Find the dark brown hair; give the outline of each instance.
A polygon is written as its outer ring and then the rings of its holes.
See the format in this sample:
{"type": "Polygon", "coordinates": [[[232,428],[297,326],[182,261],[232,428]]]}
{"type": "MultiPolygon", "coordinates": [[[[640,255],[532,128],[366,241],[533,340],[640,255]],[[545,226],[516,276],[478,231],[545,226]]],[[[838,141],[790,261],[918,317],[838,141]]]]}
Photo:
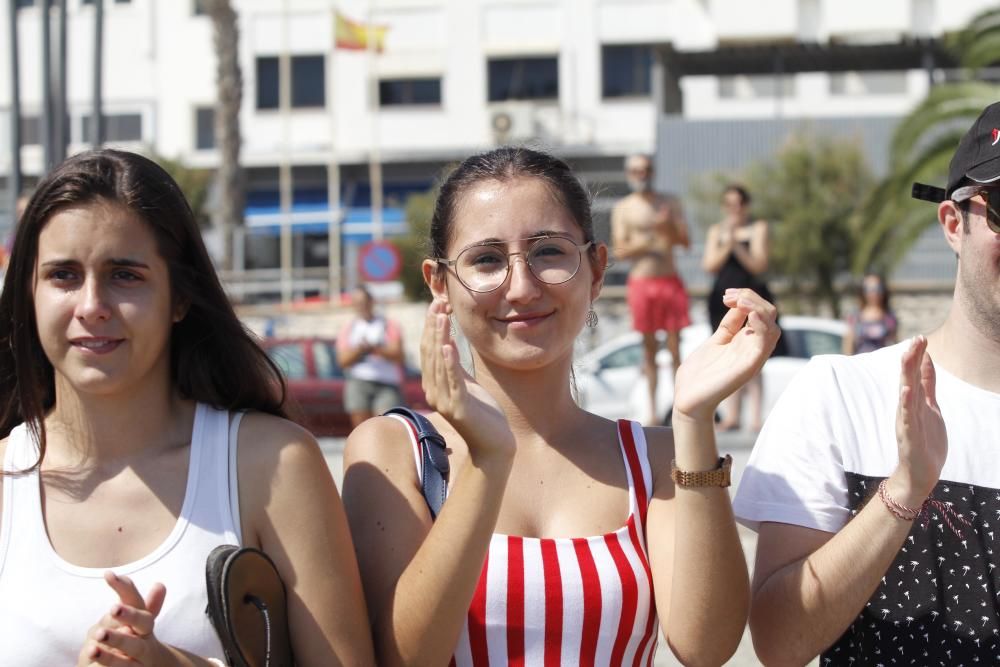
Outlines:
{"type": "Polygon", "coordinates": [[[748,206],[752,200],[750,193],[743,185],[737,184],[728,184],[723,191],[723,195],[733,191],[735,193],[739,196],[741,205],[748,206]]]}
{"type": "MultiPolygon", "coordinates": [[[[520,178],[537,178],[543,181],[563,205],[583,231],[584,241],[595,241],[591,208],[591,198],[567,164],[560,159],[540,151],[521,147],[503,147],[469,157],[451,172],[440,188],[431,222],[430,235],[432,257],[442,258],[446,256],[448,242],[451,237],[455,212],[461,198],[470,188],[479,183],[492,180],[504,182],[520,178]]],[[[592,260],[596,257],[596,248],[592,246],[590,252],[592,260]]]]}
{"type": "Polygon", "coordinates": [[[155,162],[136,154],[115,150],[98,150],[81,153],[64,161],[39,184],[18,225],[0,301],[0,437],[7,437],[14,426],[25,422],[40,444],[39,465],[45,453],[44,415],[55,403],[54,371],[41,346],[35,321],[33,283],[40,233],[50,219],[63,208],[104,200],[124,207],[149,225],[169,272],[172,300],[188,307],[184,318],[173,325],[170,337],[171,382],[181,396],[227,410],[256,410],[284,417],[285,384],[280,371],[238,319],[215,272],[191,209],[175,181],[155,162]]]}

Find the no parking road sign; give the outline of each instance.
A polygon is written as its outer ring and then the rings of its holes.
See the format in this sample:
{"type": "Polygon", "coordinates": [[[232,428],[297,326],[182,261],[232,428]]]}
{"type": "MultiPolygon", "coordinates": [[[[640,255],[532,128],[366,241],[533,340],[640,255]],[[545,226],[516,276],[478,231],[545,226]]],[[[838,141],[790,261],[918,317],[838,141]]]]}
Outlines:
{"type": "Polygon", "coordinates": [[[366,281],[375,282],[395,281],[399,276],[401,268],[401,256],[395,245],[388,241],[382,241],[370,241],[361,246],[358,253],[358,266],[360,275],[366,281]]]}

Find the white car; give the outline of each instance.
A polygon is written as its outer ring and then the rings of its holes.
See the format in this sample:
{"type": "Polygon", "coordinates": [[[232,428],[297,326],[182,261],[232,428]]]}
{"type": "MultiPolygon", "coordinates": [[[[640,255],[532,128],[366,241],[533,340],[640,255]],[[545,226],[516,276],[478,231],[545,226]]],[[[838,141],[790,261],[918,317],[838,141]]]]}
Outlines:
{"type": "MultiPolygon", "coordinates": [[[[575,365],[575,377],[580,405],[585,409],[610,419],[629,418],[649,423],[647,385],[642,369],[643,355],[641,336],[635,332],[629,332],[601,345],[581,356],[575,365]]],[[[768,359],[762,371],[764,393],[762,410],[764,418],[793,377],[807,362],[810,357],[817,354],[840,353],[842,341],[847,329],[846,324],[838,320],[805,316],[783,315],[780,320],[788,355],[768,359]]],[[[657,422],[668,418],[673,402],[673,384],[671,356],[664,348],[658,354],[657,422]]],[[[708,323],[696,323],[681,331],[681,361],[711,335],[708,323]]],[[[748,402],[743,400],[743,410],[747,409],[748,402]]]]}

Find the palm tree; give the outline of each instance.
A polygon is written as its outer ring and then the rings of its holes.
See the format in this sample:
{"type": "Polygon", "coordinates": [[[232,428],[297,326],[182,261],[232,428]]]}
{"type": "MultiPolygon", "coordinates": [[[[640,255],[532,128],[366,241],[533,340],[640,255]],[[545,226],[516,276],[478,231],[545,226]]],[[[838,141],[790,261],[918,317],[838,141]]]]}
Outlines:
{"type": "Polygon", "coordinates": [[[217,234],[221,237],[222,251],[219,268],[227,271],[233,269],[233,232],[236,227],[242,225],[245,199],[243,175],[240,162],[241,136],[239,118],[242,99],[242,77],[239,59],[239,37],[236,13],[230,0],[201,0],[204,10],[212,21],[214,42],[217,61],[216,82],[217,96],[214,128],[220,159],[216,179],[216,192],[218,204],[215,217],[217,234]]]}
{"type": "Polygon", "coordinates": [[[857,274],[871,267],[886,272],[899,262],[922,233],[934,220],[926,204],[912,199],[910,193],[912,182],[943,183],[946,179],[948,164],[962,136],[984,107],[1000,99],[1000,86],[974,78],[980,68],[1000,62],[1000,8],[991,8],[975,16],[965,29],[946,38],[946,46],[956,55],[958,62],[971,74],[967,79],[935,85],[925,100],[906,117],[895,130],[891,146],[889,175],[874,188],[858,219],[863,228],[853,268],[857,274]]]}

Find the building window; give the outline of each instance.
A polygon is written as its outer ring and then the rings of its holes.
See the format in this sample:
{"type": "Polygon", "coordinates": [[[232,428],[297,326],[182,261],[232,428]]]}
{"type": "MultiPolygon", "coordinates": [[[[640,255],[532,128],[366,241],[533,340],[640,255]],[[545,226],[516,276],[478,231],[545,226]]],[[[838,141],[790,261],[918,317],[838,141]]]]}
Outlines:
{"type": "Polygon", "coordinates": [[[785,98],[792,97],[796,95],[795,77],[791,75],[732,75],[718,77],[718,94],[721,99],[748,99],[785,98]]]}
{"type": "Polygon", "coordinates": [[[193,15],[198,16],[208,14],[204,5],[204,0],[193,0],[193,15]]]}
{"type": "Polygon", "coordinates": [[[384,79],[379,81],[379,106],[405,105],[441,105],[441,78],[414,78],[412,79],[384,79]]]}
{"type": "Polygon", "coordinates": [[[256,73],[257,109],[277,109],[279,105],[279,59],[275,57],[257,57],[256,62],[256,73]]]}
{"type": "Polygon", "coordinates": [[[606,98],[627,97],[645,97],[651,95],[651,82],[653,58],[653,48],[647,45],[607,45],[602,47],[602,96],[606,98]]]}
{"type": "Polygon", "coordinates": [[[894,95],[902,95],[908,92],[907,72],[897,71],[870,71],[868,72],[837,72],[829,74],[829,89],[832,96],[894,95]]]}
{"type": "Polygon", "coordinates": [[[20,140],[22,146],[33,145],[39,145],[42,143],[41,136],[41,120],[39,116],[35,115],[22,115],[20,119],[20,140]]]}
{"type": "Polygon", "coordinates": [[[16,0],[16,7],[19,8],[27,7],[31,7],[35,5],[35,0],[16,0]]]}
{"type": "MultiPolygon", "coordinates": [[[[124,114],[104,114],[104,139],[109,142],[136,142],[142,140],[142,115],[137,113],[128,113],[124,114]]],[[[93,118],[90,114],[82,116],[83,138],[83,143],[94,143],[94,137],[93,118]]]]}
{"type": "Polygon", "coordinates": [[[525,58],[497,58],[488,61],[488,98],[491,103],[508,100],[558,99],[558,59],[554,57],[527,57],[525,58]]]}
{"type": "Polygon", "coordinates": [[[325,59],[321,54],[314,56],[292,56],[291,61],[292,76],[291,97],[291,104],[292,108],[315,107],[325,107],[325,59]]]}
{"type": "Polygon", "coordinates": [[[215,111],[214,107],[199,107],[195,109],[196,123],[195,149],[199,150],[206,150],[216,148],[215,133],[215,111]]]}
{"type": "MultiPolygon", "coordinates": [[[[291,107],[296,108],[321,107],[325,106],[325,61],[323,55],[315,56],[292,56],[291,61],[291,107]]],[[[280,72],[279,58],[275,56],[257,57],[256,63],[257,85],[257,109],[279,109],[280,99],[279,94],[280,86],[279,82],[280,72]]]]}

